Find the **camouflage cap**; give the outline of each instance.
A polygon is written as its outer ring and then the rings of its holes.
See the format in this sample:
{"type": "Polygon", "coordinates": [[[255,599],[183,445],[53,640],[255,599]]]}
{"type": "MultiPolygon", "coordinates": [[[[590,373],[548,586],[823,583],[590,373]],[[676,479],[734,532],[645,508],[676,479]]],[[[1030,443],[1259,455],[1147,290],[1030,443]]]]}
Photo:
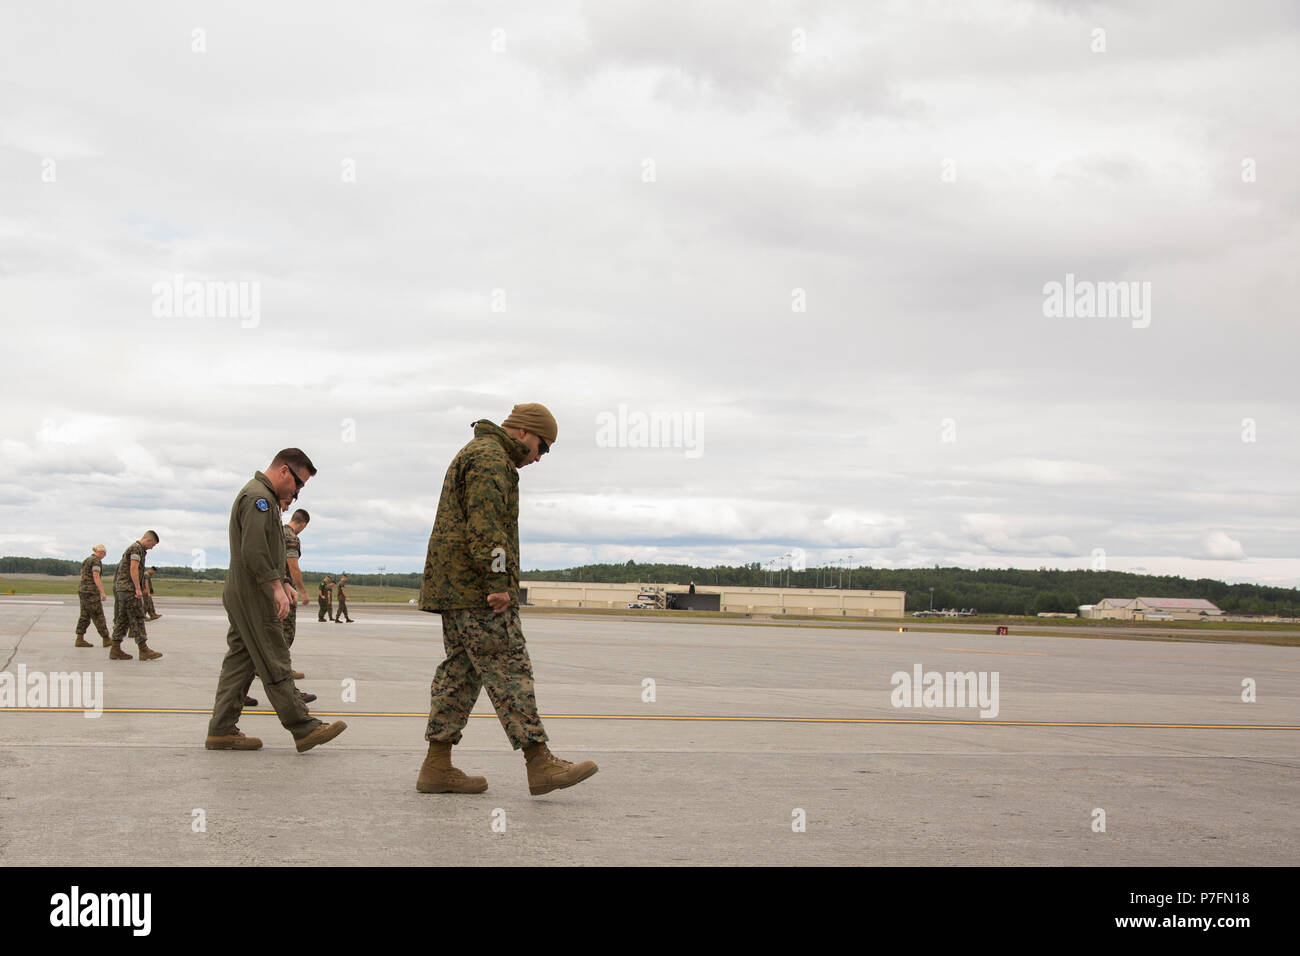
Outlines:
{"type": "Polygon", "coordinates": [[[518,427],[544,438],[549,446],[556,441],[558,428],[555,418],[544,405],[536,403],[516,404],[510,414],[501,424],[505,427],[518,427]]]}

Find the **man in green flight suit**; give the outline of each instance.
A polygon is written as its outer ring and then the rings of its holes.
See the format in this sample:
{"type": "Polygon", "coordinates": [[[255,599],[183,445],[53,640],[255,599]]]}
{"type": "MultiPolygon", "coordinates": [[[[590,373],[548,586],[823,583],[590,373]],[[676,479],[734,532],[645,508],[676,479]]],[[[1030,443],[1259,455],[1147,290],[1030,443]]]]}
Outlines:
{"type": "Polygon", "coordinates": [[[280,722],[291,733],[300,754],[332,739],[347,729],[344,722],[323,723],[311,715],[296,689],[282,623],[297,595],[283,585],[287,559],[279,503],[282,497],[293,497],[317,471],[305,453],[296,448],[281,449],[264,472],[257,472],[234,499],[229,522],[230,563],[222,599],[230,624],[227,635],[228,651],[223,660],[205,747],[211,750],[258,750],[263,744],[259,738],[246,737],[236,725],[254,675],[260,678],[280,722]]]}
{"type": "Polygon", "coordinates": [[[76,627],[76,641],[74,647],[93,647],[91,643],[85,640],[84,635],[92,621],[101,637],[104,647],[110,647],[110,640],[103,608],[106,597],[102,582],[102,560],[106,553],[106,547],[100,543],[93,547],[91,555],[83,561],[78,589],[80,613],[76,627]]]}
{"type": "Polygon", "coordinates": [[[523,750],[530,794],[539,795],[580,783],[598,771],[591,760],[576,764],[556,758],[545,744],[548,738],[538,714],[532,669],[519,619],[518,470],[544,456],[558,435],[555,419],[542,404],[520,404],[499,426],[484,420],[473,423],[474,437],[454,458],[446,474],[428,550],[419,603],[421,610],[440,613],[446,656],[432,681],[430,713],[425,736],[429,749],[417,779],[417,791],[428,793],[480,793],[488,788],[485,778],[468,776],[451,764],[450,748],[459,742],[472,709],[484,685],[512,747],[523,750]]]}

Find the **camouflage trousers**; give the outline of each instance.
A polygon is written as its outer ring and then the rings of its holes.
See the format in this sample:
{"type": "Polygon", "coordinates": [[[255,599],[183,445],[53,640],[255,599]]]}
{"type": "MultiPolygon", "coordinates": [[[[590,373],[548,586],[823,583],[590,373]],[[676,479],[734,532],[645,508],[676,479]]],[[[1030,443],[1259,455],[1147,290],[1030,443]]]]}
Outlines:
{"type": "Polygon", "coordinates": [[[332,607],[332,602],[326,600],[318,597],[319,608],[318,621],[333,620],[332,607]]]}
{"type": "Polygon", "coordinates": [[[79,593],[80,607],[80,613],[76,627],[76,634],[77,638],[83,638],[88,629],[89,625],[93,622],[102,639],[108,640],[109,635],[100,595],[96,593],[92,595],[79,593]]]}
{"type": "Polygon", "coordinates": [[[129,635],[138,645],[146,640],[145,618],[142,600],[131,593],[115,592],[114,619],[111,640],[115,642],[121,642],[124,636],[129,635]]]}
{"type": "Polygon", "coordinates": [[[427,741],[458,743],[481,689],[485,686],[503,728],[513,747],[518,749],[548,740],[537,710],[532,669],[516,607],[498,615],[487,609],[482,611],[463,609],[441,612],[446,658],[438,668],[431,686],[431,709],[425,737],[427,741]]]}
{"type": "Polygon", "coordinates": [[[141,599],[144,612],[148,615],[152,616],[156,614],[152,593],[145,593],[141,599]]]}
{"type": "Polygon", "coordinates": [[[285,640],[287,645],[291,647],[296,637],[296,601],[289,604],[289,610],[285,619],[281,622],[285,640]]]}
{"type": "Polygon", "coordinates": [[[341,598],[338,602],[338,609],[335,615],[335,623],[345,619],[349,622],[351,622],[350,614],[348,613],[346,600],[341,598]]]}

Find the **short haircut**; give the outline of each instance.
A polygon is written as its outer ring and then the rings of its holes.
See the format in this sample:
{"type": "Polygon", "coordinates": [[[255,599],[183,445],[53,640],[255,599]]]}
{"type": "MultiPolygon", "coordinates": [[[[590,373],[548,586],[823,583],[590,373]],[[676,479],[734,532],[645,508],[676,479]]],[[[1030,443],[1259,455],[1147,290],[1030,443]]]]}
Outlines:
{"type": "Polygon", "coordinates": [[[153,539],[155,543],[158,543],[160,540],[159,536],[157,532],[153,530],[146,531],[144,536],[149,537],[153,539]]]}
{"type": "Polygon", "coordinates": [[[311,477],[317,475],[317,469],[306,454],[296,447],[283,449],[276,454],[271,463],[271,468],[275,468],[281,465],[287,465],[295,471],[301,469],[306,470],[311,477]]]}
{"type": "Polygon", "coordinates": [[[298,508],[292,515],[290,520],[295,521],[300,520],[304,525],[310,522],[310,514],[304,509],[298,508]]]}

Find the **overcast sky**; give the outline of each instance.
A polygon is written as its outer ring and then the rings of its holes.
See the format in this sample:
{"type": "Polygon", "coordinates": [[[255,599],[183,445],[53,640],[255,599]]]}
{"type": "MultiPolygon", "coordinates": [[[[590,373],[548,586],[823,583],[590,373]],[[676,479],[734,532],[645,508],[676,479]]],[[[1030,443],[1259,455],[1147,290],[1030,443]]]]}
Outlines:
{"type": "Polygon", "coordinates": [[[553,453],[521,473],[521,536],[525,569],[613,560],[750,563],[803,548],[810,564],[853,556],[854,564],[1093,567],[1177,574],[1300,585],[1297,228],[1297,8],[1294,3],[822,2],[369,3],[29,3],[0,8],[0,399],[0,554],[81,558],[101,540],[113,559],[148,527],[161,532],[156,564],[227,563],[227,517],[235,492],[283,446],[301,446],[320,469],[299,500],[315,519],[302,537],[308,570],[420,570],[446,466],[478,417],[499,422],[516,401],[545,402],[560,422],[553,453]],[[1049,283],[1134,283],[1128,313],[1049,314],[1049,283]],[[667,447],[644,447],[638,421],[676,415],[667,447]],[[247,296],[241,313],[206,298],[224,282],[247,296]],[[199,289],[192,312],[161,289],[199,289]]]}

